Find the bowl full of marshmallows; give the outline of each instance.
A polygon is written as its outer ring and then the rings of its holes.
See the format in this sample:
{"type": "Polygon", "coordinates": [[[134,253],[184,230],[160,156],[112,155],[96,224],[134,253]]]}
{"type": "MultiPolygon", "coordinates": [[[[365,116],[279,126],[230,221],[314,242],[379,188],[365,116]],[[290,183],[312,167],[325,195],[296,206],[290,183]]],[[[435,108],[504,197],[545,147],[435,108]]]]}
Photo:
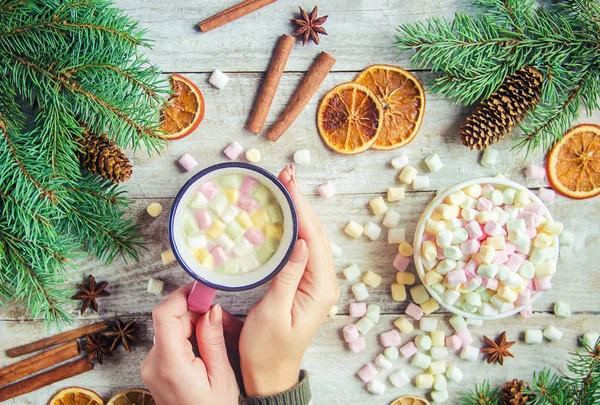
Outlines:
{"type": "Polygon", "coordinates": [[[552,287],[552,278],[556,270],[559,251],[559,236],[563,229],[562,223],[555,221],[544,203],[526,187],[500,177],[489,177],[464,181],[438,193],[423,213],[416,228],[414,243],[414,256],[417,273],[429,294],[441,305],[451,312],[465,317],[486,320],[500,319],[521,312],[531,311],[531,305],[542,293],[552,287]]]}

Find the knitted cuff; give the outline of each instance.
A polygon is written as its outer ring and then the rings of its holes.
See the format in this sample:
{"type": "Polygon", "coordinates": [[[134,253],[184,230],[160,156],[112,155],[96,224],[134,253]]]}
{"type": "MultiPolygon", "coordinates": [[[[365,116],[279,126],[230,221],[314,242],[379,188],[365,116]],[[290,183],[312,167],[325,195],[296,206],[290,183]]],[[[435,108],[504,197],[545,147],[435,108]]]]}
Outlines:
{"type": "Polygon", "coordinates": [[[309,382],[308,375],[303,369],[299,375],[299,383],[292,388],[284,392],[272,396],[264,397],[242,397],[239,405],[309,405],[312,397],[309,382]]]}

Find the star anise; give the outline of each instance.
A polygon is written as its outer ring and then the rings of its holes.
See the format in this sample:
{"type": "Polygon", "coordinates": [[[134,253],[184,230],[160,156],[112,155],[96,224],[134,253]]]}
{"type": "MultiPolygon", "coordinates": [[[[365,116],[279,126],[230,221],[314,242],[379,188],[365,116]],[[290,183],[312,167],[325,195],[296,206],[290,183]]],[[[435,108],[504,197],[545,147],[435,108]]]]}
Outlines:
{"type": "Polygon", "coordinates": [[[136,340],[135,331],[136,333],[135,321],[131,321],[125,324],[122,320],[117,319],[114,323],[112,327],[112,331],[106,332],[105,331],[104,336],[108,337],[113,339],[110,349],[111,352],[115,350],[119,344],[122,344],[124,348],[127,352],[131,352],[131,346],[132,342],[136,340]]]}
{"type": "Polygon", "coordinates": [[[79,300],[84,301],[80,312],[83,316],[83,314],[90,306],[96,313],[99,310],[97,301],[95,300],[98,298],[110,296],[110,292],[104,291],[107,286],[108,286],[108,282],[104,281],[97,284],[94,276],[90,274],[88,277],[88,285],[82,284],[77,284],[77,286],[81,291],[70,298],[74,300],[79,300]]]}
{"type": "Polygon", "coordinates": [[[485,344],[488,346],[480,349],[481,353],[488,354],[487,363],[498,362],[502,366],[504,362],[504,358],[505,356],[514,358],[514,356],[508,349],[516,343],[514,341],[510,342],[506,340],[506,332],[502,332],[496,340],[495,342],[484,335],[485,344]]]}
{"type": "Polygon", "coordinates": [[[83,347],[83,351],[87,352],[88,360],[91,364],[95,358],[100,365],[104,364],[103,363],[104,356],[113,356],[108,347],[108,343],[101,334],[97,334],[95,335],[86,335],[86,343],[83,347]]]}
{"type": "Polygon", "coordinates": [[[301,7],[299,7],[301,18],[299,19],[290,19],[290,21],[300,27],[292,33],[293,36],[297,36],[302,38],[303,47],[309,40],[311,40],[318,45],[320,40],[318,35],[328,35],[324,28],[322,26],[329,16],[317,17],[318,12],[318,8],[316,5],[309,16],[301,7]]]}

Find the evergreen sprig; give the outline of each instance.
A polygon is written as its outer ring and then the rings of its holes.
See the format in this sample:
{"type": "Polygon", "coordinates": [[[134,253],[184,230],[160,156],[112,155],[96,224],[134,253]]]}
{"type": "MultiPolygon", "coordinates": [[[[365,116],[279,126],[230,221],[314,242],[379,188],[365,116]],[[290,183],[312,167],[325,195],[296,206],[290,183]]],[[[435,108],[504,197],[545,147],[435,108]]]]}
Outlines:
{"type": "Polygon", "coordinates": [[[535,0],[474,0],[483,14],[473,16],[458,12],[452,22],[437,17],[399,27],[396,44],[400,50],[413,50],[412,63],[415,68],[430,68],[443,74],[431,83],[431,91],[443,94],[458,103],[470,105],[487,98],[498,89],[507,76],[528,65],[532,66],[543,72],[545,78],[541,102],[522,126],[523,135],[516,145],[518,149],[526,149],[528,154],[539,147],[547,149],[557,141],[579,116],[580,108],[584,108],[588,114],[599,107],[600,93],[600,55],[597,51],[600,44],[600,6],[596,0],[556,0],[546,8],[536,5],[535,0]]]}
{"type": "Polygon", "coordinates": [[[108,0],[0,0],[0,301],[18,301],[24,304],[32,317],[43,316],[48,324],[62,324],[71,318],[63,307],[71,292],[62,285],[68,279],[71,261],[87,252],[109,263],[118,256],[137,258],[141,241],[138,227],[123,214],[130,203],[121,187],[81,171],[78,158],[80,142],[87,132],[104,133],[121,147],[144,148],[154,151],[162,148],[163,139],[158,129],[157,107],[162,101],[168,86],[160,77],[160,71],[139,53],[140,48],[151,45],[145,37],[146,32],[108,0]]]}

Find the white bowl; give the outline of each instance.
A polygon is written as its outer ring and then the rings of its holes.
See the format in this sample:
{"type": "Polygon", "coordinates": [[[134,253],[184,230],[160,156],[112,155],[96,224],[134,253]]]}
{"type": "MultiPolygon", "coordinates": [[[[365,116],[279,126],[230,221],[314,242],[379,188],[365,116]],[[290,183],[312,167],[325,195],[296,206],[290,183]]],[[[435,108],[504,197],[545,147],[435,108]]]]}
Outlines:
{"type": "MultiPolygon", "coordinates": [[[[441,296],[427,285],[424,280],[425,276],[425,270],[422,263],[421,254],[421,246],[426,222],[431,216],[437,206],[444,201],[444,199],[452,193],[474,184],[493,184],[497,189],[513,188],[519,190],[527,190],[531,199],[538,204],[546,205],[535,194],[525,187],[512,181],[503,178],[491,177],[484,177],[461,182],[444,190],[439,192],[436,196],[429,204],[421,216],[416,228],[414,240],[414,256],[415,264],[418,276],[430,295],[443,307],[455,314],[460,315],[466,318],[471,318],[481,320],[495,320],[500,319],[514,315],[520,312],[530,306],[541,296],[542,292],[536,292],[532,297],[531,303],[527,305],[516,307],[513,310],[501,313],[494,316],[484,316],[466,312],[460,309],[445,303],[441,296]]],[[[557,247],[555,260],[558,261],[559,244],[558,237],[556,235],[554,243],[557,247]]],[[[549,209],[546,207],[550,219],[552,219],[549,209]]]]}

